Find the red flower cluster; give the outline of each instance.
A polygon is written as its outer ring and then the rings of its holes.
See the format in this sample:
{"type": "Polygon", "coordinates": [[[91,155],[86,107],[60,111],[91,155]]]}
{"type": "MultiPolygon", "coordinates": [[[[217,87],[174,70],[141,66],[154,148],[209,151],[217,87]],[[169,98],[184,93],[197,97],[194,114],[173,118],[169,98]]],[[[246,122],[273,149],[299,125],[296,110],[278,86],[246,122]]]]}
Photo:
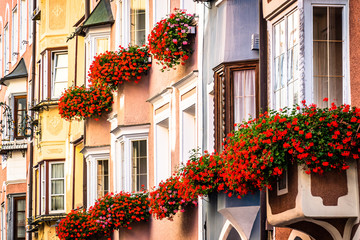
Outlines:
{"type": "Polygon", "coordinates": [[[59,101],[59,113],[61,117],[67,120],[78,119],[93,118],[96,120],[98,120],[104,112],[109,112],[112,110],[113,96],[110,89],[102,86],[96,87],[92,87],[89,89],[82,87],[75,86],[68,89],[64,92],[59,101]]]}
{"type": "Polygon", "coordinates": [[[93,62],[90,67],[88,75],[90,83],[95,86],[99,85],[109,87],[115,90],[119,84],[124,82],[134,80],[136,84],[141,78],[149,69],[151,67],[151,63],[149,61],[149,55],[147,47],[130,46],[126,49],[120,46],[120,50],[117,52],[106,52],[95,57],[93,62]]]}
{"type": "Polygon", "coordinates": [[[179,175],[175,173],[175,175],[171,177],[166,180],[159,183],[159,185],[154,191],[150,192],[150,209],[151,207],[150,213],[157,219],[161,219],[166,218],[171,219],[179,211],[184,211],[184,208],[189,205],[197,205],[197,197],[193,199],[185,194],[185,188],[187,187],[182,181],[179,175]]]}
{"type": "Polygon", "coordinates": [[[57,234],[60,239],[65,240],[81,240],[88,239],[94,236],[98,233],[93,221],[91,221],[90,215],[83,209],[81,210],[73,210],[65,217],[67,218],[62,219],[56,229],[57,234]]]}
{"type": "Polygon", "coordinates": [[[63,240],[74,239],[87,239],[98,236],[109,236],[114,230],[118,230],[121,228],[131,229],[130,224],[142,221],[148,221],[150,216],[148,206],[149,206],[149,202],[147,193],[130,194],[130,193],[121,192],[115,195],[108,194],[97,200],[94,206],[90,207],[88,213],[83,210],[76,211],[72,211],[61,221],[56,229],[59,238],[63,240]]]}
{"type": "Polygon", "coordinates": [[[163,65],[162,71],[173,68],[177,65],[181,64],[184,65],[186,61],[192,53],[193,51],[190,46],[189,40],[189,30],[194,23],[194,14],[186,14],[184,10],[175,9],[174,13],[170,14],[168,18],[164,19],[157,23],[153,29],[148,37],[149,45],[149,50],[152,55],[163,65]]]}

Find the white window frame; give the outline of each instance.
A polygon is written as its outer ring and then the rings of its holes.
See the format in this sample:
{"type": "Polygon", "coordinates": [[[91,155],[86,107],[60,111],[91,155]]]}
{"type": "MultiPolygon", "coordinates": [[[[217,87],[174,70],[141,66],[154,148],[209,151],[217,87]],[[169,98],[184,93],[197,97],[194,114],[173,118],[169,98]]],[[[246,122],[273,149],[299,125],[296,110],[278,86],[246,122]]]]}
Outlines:
{"type": "Polygon", "coordinates": [[[18,28],[19,30],[18,17],[18,7],[17,5],[13,8],[12,13],[12,32],[11,53],[11,61],[12,67],[17,61],[17,59],[19,54],[18,47],[19,49],[18,39],[19,33],[18,28]]]}
{"type": "MultiPolygon", "coordinates": [[[[153,0],[153,25],[154,27],[156,23],[164,18],[166,18],[169,13],[171,12],[170,5],[170,0],[153,0]],[[157,9],[158,11],[157,7],[164,8],[165,3],[163,2],[166,2],[166,15],[164,16],[158,16],[157,9]],[[160,2],[161,3],[160,6],[158,6],[156,5],[160,2]]],[[[184,0],[180,1],[183,2],[184,0]]]]}
{"type": "Polygon", "coordinates": [[[9,24],[7,23],[4,28],[4,76],[8,74],[9,72],[9,66],[10,60],[9,55],[10,51],[9,44],[9,24]]]}
{"type": "Polygon", "coordinates": [[[88,188],[87,193],[87,206],[88,208],[93,205],[98,198],[97,195],[97,166],[98,160],[108,160],[109,174],[109,193],[110,191],[110,176],[111,178],[110,171],[110,147],[106,146],[107,147],[85,148],[82,152],[86,160],[87,170],[87,184],[88,188]]]}
{"type": "MultiPolygon", "coordinates": [[[[55,85],[55,62],[56,62],[55,60],[58,55],[66,54],[67,56],[67,68],[69,71],[69,55],[67,50],[65,51],[52,51],[51,54],[51,79],[50,83],[51,85],[50,90],[51,88],[50,95],[51,93],[50,99],[55,100],[59,99],[60,97],[60,96],[58,97],[54,95],[55,85]]],[[[68,82],[68,75],[67,78],[66,82],[68,82]]],[[[49,96],[49,93],[48,94],[49,96]]]]}
{"type": "Polygon", "coordinates": [[[7,214],[6,213],[5,203],[4,201],[1,205],[1,240],[6,240],[6,218],[7,214]]]}
{"type": "MultiPolygon", "coordinates": [[[[52,161],[48,163],[49,167],[48,166],[49,176],[48,183],[49,181],[49,187],[48,192],[49,190],[48,202],[48,206],[49,214],[56,213],[62,213],[66,211],[66,181],[65,166],[65,162],[63,161],[52,161]],[[64,209],[62,210],[52,210],[51,207],[51,196],[52,198],[53,194],[51,194],[51,186],[52,186],[51,182],[53,179],[51,175],[51,166],[55,164],[63,164],[64,170],[64,177],[59,179],[63,179],[64,181],[64,195],[63,193],[64,199],[64,209]]],[[[57,195],[59,195],[58,193],[57,195]]]]}
{"type": "MultiPolygon", "coordinates": [[[[270,107],[276,110],[280,109],[276,109],[276,102],[273,85],[274,87],[276,68],[274,59],[275,51],[275,26],[282,21],[285,21],[285,27],[287,30],[287,17],[296,11],[299,11],[299,27],[301,24],[300,13],[298,7],[296,2],[290,6],[283,12],[268,22],[268,27],[270,34],[269,38],[270,40],[270,63],[271,75],[270,73],[271,79],[269,85],[270,107]]],[[[287,46],[284,59],[285,63],[283,68],[286,74],[284,74],[286,84],[285,88],[287,93],[286,101],[286,107],[288,104],[288,99],[287,66],[287,46]]],[[[299,102],[301,102],[301,93],[303,90],[303,80],[300,74],[299,79],[299,102]]],[[[299,59],[301,56],[301,39],[299,39],[299,59]]],[[[298,31],[300,36],[301,27],[298,31]]],[[[286,41],[287,39],[286,31],[285,35],[286,41]]],[[[287,107],[292,107],[291,105],[287,107]]],[[[301,72],[301,69],[298,70],[301,72]]],[[[287,41],[286,42],[287,45],[287,41]]]]}
{"type": "Polygon", "coordinates": [[[132,173],[131,169],[132,165],[132,142],[140,140],[146,140],[147,144],[147,186],[145,186],[145,190],[149,188],[149,144],[148,137],[150,125],[148,123],[143,125],[127,126],[118,127],[111,133],[114,134],[116,153],[115,151],[114,168],[114,182],[119,183],[114,186],[116,192],[124,191],[131,192],[132,190],[132,173]]]}
{"type": "Polygon", "coordinates": [[[44,163],[40,165],[40,172],[39,176],[40,178],[39,182],[40,190],[39,194],[40,194],[39,200],[40,206],[40,214],[45,214],[46,210],[46,185],[46,161],[44,161],[44,163]]]}
{"type": "MultiPolygon", "coordinates": [[[[122,18],[121,25],[122,39],[120,39],[121,44],[124,48],[125,47],[129,45],[131,41],[130,26],[131,19],[130,18],[130,14],[131,0],[128,1],[122,1],[122,18]]],[[[145,45],[147,42],[147,37],[149,33],[149,0],[145,0],[145,45]]],[[[170,0],[165,0],[168,1],[170,0]]]]}
{"type": "Polygon", "coordinates": [[[305,30],[304,34],[305,44],[305,73],[304,79],[305,93],[305,100],[309,103],[313,103],[315,100],[314,94],[313,69],[313,6],[330,7],[343,7],[343,27],[342,25],[344,43],[343,44],[343,100],[342,102],[346,104],[351,104],[350,85],[349,53],[349,0],[313,0],[311,1],[304,1],[304,8],[305,30]]]}
{"type": "Polygon", "coordinates": [[[33,22],[32,18],[33,10],[33,0],[28,0],[28,22],[27,20],[28,24],[28,43],[29,45],[32,44],[33,36],[32,38],[33,30],[33,22]]]}
{"type": "Polygon", "coordinates": [[[158,138],[157,129],[158,125],[167,120],[168,122],[168,132],[169,130],[168,137],[168,166],[167,173],[164,174],[165,176],[170,177],[172,168],[171,167],[172,160],[171,153],[175,142],[173,139],[175,136],[172,130],[174,126],[175,116],[175,109],[173,109],[172,104],[173,92],[177,89],[169,87],[166,92],[158,96],[154,99],[150,101],[153,105],[153,109],[154,131],[154,185],[159,185],[160,181],[165,179],[160,178],[158,168],[159,167],[157,150],[158,138]],[[157,114],[156,111],[168,104],[168,108],[157,114]]]}
{"type": "Polygon", "coordinates": [[[87,74],[93,61],[95,56],[96,56],[97,43],[97,39],[101,39],[106,38],[108,39],[108,50],[110,50],[110,42],[111,44],[110,32],[111,30],[109,25],[108,27],[92,28],[89,31],[85,39],[86,59],[86,84],[85,82],[86,87],[89,87],[88,77],[87,74]]]}
{"type": "Polygon", "coordinates": [[[197,83],[198,81],[197,74],[192,74],[187,78],[183,78],[186,80],[180,81],[172,86],[176,87],[179,91],[179,112],[180,120],[179,118],[180,127],[179,125],[180,133],[180,164],[185,164],[189,159],[189,154],[184,152],[184,133],[187,129],[184,128],[184,112],[191,107],[195,107],[195,113],[194,140],[195,145],[193,149],[198,149],[198,139],[199,135],[198,128],[198,106],[197,102],[198,94],[197,83]],[[194,90],[196,92],[182,101],[182,96],[187,93],[194,90]]]}
{"type": "MultiPolygon", "coordinates": [[[[20,43],[20,56],[23,55],[26,49],[27,43],[28,43],[27,38],[27,4],[26,0],[20,0],[20,22],[19,26],[20,40],[19,45],[20,43]]],[[[31,1],[33,0],[29,0],[31,1]]]]}
{"type": "Polygon", "coordinates": [[[185,9],[188,14],[195,14],[197,9],[197,2],[196,2],[192,0],[180,0],[180,9],[185,9]],[[193,9],[189,9],[187,6],[189,5],[193,5],[193,9]],[[192,11],[193,10],[195,11],[192,11]]]}
{"type": "MultiPolygon", "coordinates": [[[[0,35],[0,77],[4,76],[3,75],[2,71],[3,69],[3,64],[4,58],[3,54],[2,45],[3,35],[0,35]]],[[[1,87],[0,89],[1,91],[1,87]]]]}
{"type": "MultiPolygon", "coordinates": [[[[98,162],[101,161],[107,161],[108,165],[108,186],[107,193],[111,192],[110,191],[110,159],[108,158],[96,158],[95,163],[96,177],[96,181],[95,179],[96,185],[95,183],[96,190],[94,191],[96,191],[95,195],[96,193],[96,198],[102,197],[103,196],[98,196],[98,162]]],[[[104,196],[106,194],[105,192],[104,196]]]]}

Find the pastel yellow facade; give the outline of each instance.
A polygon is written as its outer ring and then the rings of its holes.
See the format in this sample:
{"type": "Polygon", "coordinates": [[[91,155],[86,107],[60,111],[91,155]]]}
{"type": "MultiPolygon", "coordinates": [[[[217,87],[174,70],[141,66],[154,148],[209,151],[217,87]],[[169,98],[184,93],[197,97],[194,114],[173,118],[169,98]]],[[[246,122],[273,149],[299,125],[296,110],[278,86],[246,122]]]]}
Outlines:
{"type": "Polygon", "coordinates": [[[65,88],[76,85],[84,85],[85,71],[76,71],[76,69],[84,69],[84,38],[78,36],[74,37],[75,25],[84,15],[85,2],[81,0],[39,0],[40,18],[37,22],[36,73],[34,98],[36,102],[38,124],[36,137],[34,143],[34,158],[33,162],[34,168],[32,205],[33,209],[33,239],[58,239],[56,236],[55,223],[74,208],[83,206],[83,157],[80,151],[83,147],[82,137],[84,126],[83,121],[65,121],[60,117],[58,107],[58,99],[65,88]]]}

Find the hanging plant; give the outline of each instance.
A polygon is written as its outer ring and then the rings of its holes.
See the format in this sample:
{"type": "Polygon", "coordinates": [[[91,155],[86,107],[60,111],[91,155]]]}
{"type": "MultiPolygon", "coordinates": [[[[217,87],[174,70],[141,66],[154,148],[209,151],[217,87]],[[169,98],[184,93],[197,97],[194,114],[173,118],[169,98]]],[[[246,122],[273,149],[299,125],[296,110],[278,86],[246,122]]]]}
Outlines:
{"type": "Polygon", "coordinates": [[[186,14],[184,10],[175,9],[175,12],[171,14],[166,18],[157,23],[153,29],[150,33],[148,37],[149,45],[149,51],[158,62],[163,66],[161,70],[170,69],[175,67],[180,64],[184,65],[186,61],[193,52],[193,49],[191,48],[190,41],[189,32],[194,24],[194,14],[186,14]]]}
{"type": "Polygon", "coordinates": [[[113,96],[110,89],[102,86],[94,87],[87,89],[83,87],[74,86],[76,87],[71,87],[65,91],[59,100],[59,113],[61,117],[67,120],[77,119],[79,120],[87,118],[93,118],[97,121],[105,112],[109,112],[112,110],[113,96]]]}
{"type": "Polygon", "coordinates": [[[183,212],[186,206],[191,205],[197,205],[197,196],[195,199],[191,199],[191,196],[186,196],[185,186],[178,175],[175,175],[171,177],[164,181],[161,181],[154,191],[150,191],[150,212],[154,218],[159,219],[167,218],[172,219],[175,214],[179,211],[183,212]]]}
{"type": "Polygon", "coordinates": [[[77,240],[90,239],[98,234],[98,232],[93,220],[91,219],[89,214],[83,209],[82,210],[76,209],[78,210],[73,210],[69,213],[67,215],[64,219],[62,219],[56,228],[56,232],[59,239],[64,240],[77,240]]]}
{"type": "Polygon", "coordinates": [[[151,66],[151,62],[149,61],[149,57],[148,48],[145,46],[141,47],[135,46],[129,46],[128,48],[124,48],[120,46],[120,50],[117,52],[106,52],[102,54],[97,55],[94,60],[90,67],[88,75],[90,81],[93,86],[104,86],[109,87],[115,91],[120,83],[132,81],[138,83],[143,75],[147,73],[147,72],[151,66]]]}

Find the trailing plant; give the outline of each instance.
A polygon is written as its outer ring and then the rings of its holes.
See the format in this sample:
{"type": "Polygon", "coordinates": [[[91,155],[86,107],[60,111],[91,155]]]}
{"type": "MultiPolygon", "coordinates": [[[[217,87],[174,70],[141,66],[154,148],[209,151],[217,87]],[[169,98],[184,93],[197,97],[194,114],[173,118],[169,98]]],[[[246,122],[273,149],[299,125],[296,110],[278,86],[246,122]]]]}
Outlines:
{"type": "Polygon", "coordinates": [[[165,180],[160,182],[158,186],[152,191],[150,193],[150,212],[154,218],[159,219],[167,218],[172,219],[175,214],[179,211],[183,212],[185,207],[189,205],[197,205],[197,198],[190,198],[193,196],[186,195],[184,189],[186,187],[181,180],[179,175],[175,174],[173,176],[165,180]]]}
{"type": "Polygon", "coordinates": [[[83,209],[76,209],[67,214],[65,218],[61,220],[56,228],[56,232],[59,239],[64,240],[80,240],[89,239],[94,236],[98,234],[98,232],[93,220],[91,219],[89,214],[83,209]]]}
{"type": "Polygon", "coordinates": [[[184,65],[186,61],[193,52],[193,50],[190,45],[189,30],[194,24],[194,14],[187,14],[185,10],[175,9],[175,12],[170,14],[168,17],[158,22],[150,33],[148,37],[149,45],[149,51],[158,62],[163,66],[161,70],[170,69],[175,67],[180,64],[184,65]]]}
{"type": "Polygon", "coordinates": [[[90,83],[95,86],[102,86],[109,87],[114,90],[116,90],[119,84],[128,81],[133,81],[136,83],[138,83],[142,76],[148,71],[151,66],[151,62],[149,62],[149,56],[148,47],[146,46],[138,47],[140,46],[129,46],[128,48],[124,48],[120,46],[120,50],[116,52],[107,52],[97,55],[91,65],[89,71],[88,75],[90,83]]]}
{"type": "Polygon", "coordinates": [[[65,91],[59,100],[59,113],[61,117],[67,120],[91,118],[98,120],[103,114],[112,110],[113,96],[110,89],[106,87],[102,86],[95,87],[93,86],[88,89],[84,87],[74,86],[76,87],[71,87],[65,91]]]}

